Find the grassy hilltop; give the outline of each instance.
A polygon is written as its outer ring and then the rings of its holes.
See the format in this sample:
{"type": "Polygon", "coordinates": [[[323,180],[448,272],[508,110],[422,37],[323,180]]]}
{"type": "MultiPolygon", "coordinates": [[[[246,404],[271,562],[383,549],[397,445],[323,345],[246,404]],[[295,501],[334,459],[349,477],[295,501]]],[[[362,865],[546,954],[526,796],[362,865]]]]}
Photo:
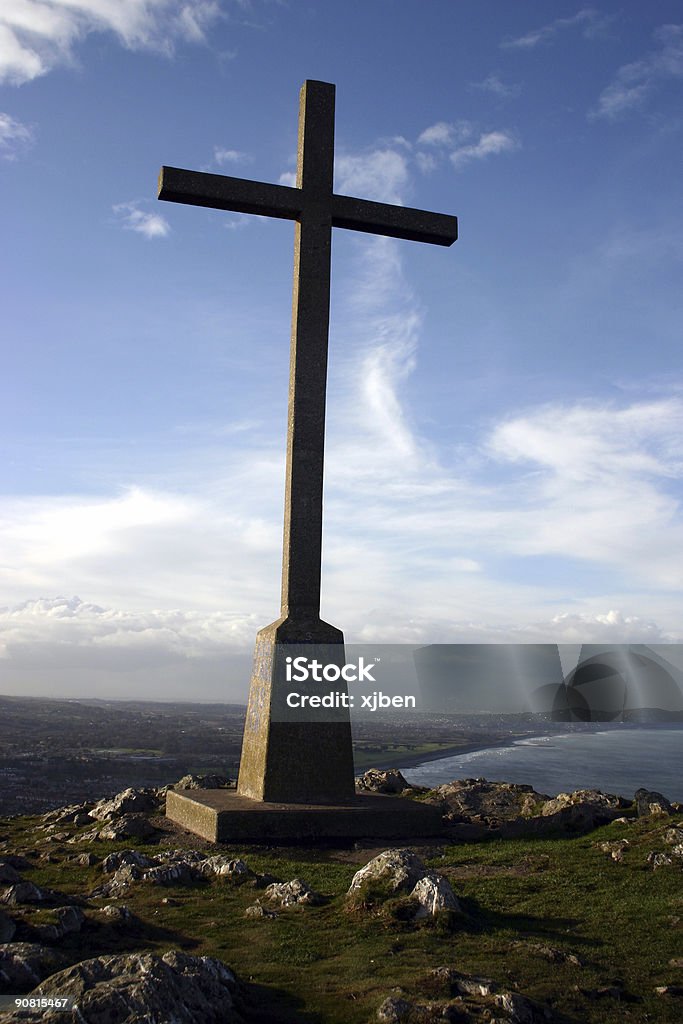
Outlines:
{"type": "MultiPolygon", "coordinates": [[[[681,813],[613,823],[580,836],[515,839],[491,838],[470,842],[443,840],[414,847],[429,866],[450,881],[463,912],[413,922],[402,899],[385,899],[370,890],[352,905],[345,896],[355,872],[383,848],[222,847],[219,853],[245,860],[251,872],[284,881],[300,877],[326,899],[322,904],[280,908],[276,917],[245,917],[245,910],[264,894],[250,880],[217,877],[165,886],[133,883],[119,896],[84,899],[105,880],[100,859],[113,852],[131,848],[154,857],[163,849],[197,849],[217,853],[155,813],[150,820],[159,830],[151,840],[92,841],[88,825],[62,824],[48,828],[41,817],[17,817],[0,821],[0,860],[11,855],[25,857],[21,878],[79,901],[86,918],[82,930],[64,935],[54,946],[66,964],[115,952],[162,952],[174,948],[224,961],[244,984],[245,1015],[247,1020],[312,1024],[362,1024],[378,1020],[378,1009],[390,995],[421,1005],[451,999],[452,1020],[491,1020],[486,1001],[473,997],[456,1004],[448,981],[431,973],[444,967],[493,980],[500,988],[530,996],[555,1021],[612,1024],[681,1021],[683,1000],[674,987],[683,984],[683,860],[675,857],[654,869],[651,852],[671,853],[671,829],[683,827],[681,813]],[[96,908],[106,904],[127,905],[132,918],[108,922],[96,908]],[[95,854],[90,865],[78,861],[80,854],[95,854]],[[658,986],[670,986],[668,993],[656,994],[658,986]]],[[[0,905],[18,924],[13,941],[31,942],[54,913],[46,904],[0,905]]],[[[403,1020],[429,1020],[414,1008],[403,1020]]]]}

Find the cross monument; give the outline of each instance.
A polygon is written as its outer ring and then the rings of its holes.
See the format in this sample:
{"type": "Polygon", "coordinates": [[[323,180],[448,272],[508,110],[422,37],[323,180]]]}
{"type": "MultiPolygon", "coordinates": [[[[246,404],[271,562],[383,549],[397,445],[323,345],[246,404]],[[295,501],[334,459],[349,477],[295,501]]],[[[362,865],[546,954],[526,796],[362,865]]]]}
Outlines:
{"type": "Polygon", "coordinates": [[[335,86],[308,79],[300,91],[296,188],[164,166],[160,172],[158,199],[295,221],[294,263],[281,602],[281,616],[257,635],[238,784],[238,796],[258,801],[316,804],[344,803],[354,799],[354,775],[349,711],[341,709],[333,716],[298,721],[277,713],[289,684],[284,679],[285,656],[304,645],[327,651],[336,665],[344,665],[343,632],[320,619],[324,437],[330,294],[331,233],[334,226],[450,247],[457,237],[457,217],[364,200],[333,193],[335,86]]]}

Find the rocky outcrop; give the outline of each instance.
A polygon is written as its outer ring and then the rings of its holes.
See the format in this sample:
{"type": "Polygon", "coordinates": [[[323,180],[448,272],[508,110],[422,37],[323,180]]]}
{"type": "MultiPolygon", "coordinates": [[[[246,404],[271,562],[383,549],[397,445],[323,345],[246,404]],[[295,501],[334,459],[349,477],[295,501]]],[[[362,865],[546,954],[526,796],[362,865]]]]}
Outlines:
{"type": "Polygon", "coordinates": [[[138,867],[151,867],[157,864],[158,860],[150,857],[136,850],[130,849],[126,849],[122,851],[116,851],[108,855],[102,862],[102,871],[106,874],[112,874],[120,867],[125,864],[132,864],[138,867]]]}
{"type": "Polygon", "coordinates": [[[245,917],[256,918],[262,918],[273,919],[279,916],[278,912],[264,907],[258,899],[255,903],[246,908],[244,915],[245,917]]]}
{"type": "Polygon", "coordinates": [[[276,903],[281,907],[286,907],[294,905],[318,905],[325,901],[322,895],[316,892],[303,880],[296,878],[288,882],[280,883],[273,883],[265,889],[264,898],[276,903]]]}
{"type": "Polygon", "coordinates": [[[239,985],[233,972],[219,960],[209,957],[195,957],[172,949],[161,956],[146,954],[113,955],[86,960],[52,975],[30,993],[33,997],[57,993],[72,999],[79,1008],[72,1011],[48,1012],[41,1016],[41,1024],[113,1024],[138,1024],[145,1021],[172,1022],[176,1024],[244,1024],[244,1019],[238,1011],[239,985]]]}
{"type": "Polygon", "coordinates": [[[143,883],[161,885],[190,885],[202,880],[217,877],[239,883],[255,876],[243,860],[219,855],[208,856],[196,850],[167,850],[155,858],[129,849],[110,854],[102,863],[102,870],[111,877],[92,891],[89,896],[117,897],[135,883],[143,883]]]}
{"type": "Polygon", "coordinates": [[[513,838],[548,834],[559,831],[571,834],[586,832],[617,819],[630,804],[623,798],[595,790],[579,790],[552,797],[536,792],[531,786],[491,781],[481,778],[453,781],[428,792],[424,800],[440,808],[446,823],[474,825],[498,830],[502,836],[513,838]]]}
{"type": "Polygon", "coordinates": [[[413,905],[412,920],[434,917],[443,912],[461,912],[461,907],[448,881],[436,872],[428,870],[419,856],[407,849],[390,849],[378,855],[354,875],[347,894],[352,903],[361,903],[367,895],[371,901],[405,894],[408,903],[413,905]]]}
{"type": "Polygon", "coordinates": [[[73,824],[79,827],[93,821],[94,819],[90,812],[95,805],[92,801],[58,808],[43,815],[42,820],[47,824],[60,825],[69,824],[73,824]]]}
{"type": "Polygon", "coordinates": [[[571,793],[562,793],[546,802],[541,809],[541,818],[546,820],[540,826],[538,831],[555,830],[571,833],[583,833],[609,823],[619,817],[627,804],[621,797],[603,793],[597,790],[578,790],[571,793]]]}
{"type": "Polygon", "coordinates": [[[643,817],[653,815],[669,815],[672,811],[672,805],[662,794],[656,791],[650,791],[644,788],[640,788],[636,792],[634,797],[638,816],[643,817]]]}
{"type": "Polygon", "coordinates": [[[374,792],[388,794],[399,794],[405,791],[414,789],[397,769],[382,770],[375,768],[371,768],[355,780],[357,790],[364,792],[374,792]]]}
{"type": "Polygon", "coordinates": [[[440,967],[431,972],[432,981],[437,989],[445,990],[448,995],[447,999],[424,1001],[409,1000],[401,994],[387,997],[378,1009],[376,1019],[382,1024],[440,1024],[444,1021],[490,1021],[494,1024],[547,1024],[553,1019],[550,1011],[521,993],[514,991],[501,990],[493,980],[464,974],[450,967],[440,967]]]}
{"type": "Polygon", "coordinates": [[[234,788],[236,782],[226,776],[215,774],[198,775],[188,774],[175,783],[173,789],[205,789],[228,788],[234,788]]]}
{"type": "Polygon", "coordinates": [[[109,818],[132,814],[149,813],[159,809],[159,798],[156,789],[139,789],[129,788],[108,799],[104,799],[97,802],[90,811],[91,818],[102,821],[109,818]]]}
{"type": "Polygon", "coordinates": [[[16,868],[12,864],[5,860],[0,860],[0,883],[11,884],[17,883],[20,879],[20,875],[16,868]]]}
{"type": "Polygon", "coordinates": [[[374,858],[354,875],[347,894],[353,894],[372,884],[378,883],[390,893],[412,890],[417,883],[428,872],[421,858],[410,849],[388,849],[374,858]]]}
{"type": "Polygon", "coordinates": [[[65,958],[56,951],[39,944],[9,942],[0,946],[0,984],[4,986],[5,991],[22,992],[38,983],[65,965],[65,958]]]}
{"type": "MultiPolygon", "coordinates": [[[[39,917],[33,917],[32,925],[40,942],[54,942],[59,940],[69,933],[79,932],[86,920],[83,912],[79,907],[73,906],[56,907],[48,913],[57,920],[41,925],[39,917]]],[[[41,914],[46,912],[41,910],[41,914]]]]}
{"type": "Polygon", "coordinates": [[[410,894],[409,898],[419,904],[413,916],[414,920],[436,916],[444,911],[461,912],[461,907],[448,881],[442,876],[434,872],[429,872],[418,881],[410,894]]]}
{"type": "Polygon", "coordinates": [[[49,898],[50,894],[47,890],[41,888],[28,881],[21,880],[12,885],[0,894],[0,902],[5,904],[14,906],[19,904],[34,903],[40,902],[49,898]]]}
{"type": "Polygon", "coordinates": [[[429,791],[424,800],[439,807],[446,822],[472,822],[498,826],[502,822],[515,820],[523,816],[529,816],[537,812],[551,798],[533,790],[532,786],[490,781],[483,778],[472,779],[456,780],[429,791]]]}

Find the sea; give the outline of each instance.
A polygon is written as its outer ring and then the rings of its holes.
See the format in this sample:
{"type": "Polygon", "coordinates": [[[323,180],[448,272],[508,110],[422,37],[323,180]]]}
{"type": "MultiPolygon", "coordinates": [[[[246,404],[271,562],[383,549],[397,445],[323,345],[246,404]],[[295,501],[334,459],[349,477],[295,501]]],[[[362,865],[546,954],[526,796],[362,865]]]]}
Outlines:
{"type": "Polygon", "coordinates": [[[548,735],[520,739],[507,746],[482,749],[400,769],[406,780],[414,784],[434,787],[457,779],[476,778],[530,785],[538,792],[549,795],[587,788],[631,798],[637,789],[642,787],[660,792],[670,800],[683,802],[683,727],[655,728],[613,727],[604,730],[548,735]]]}

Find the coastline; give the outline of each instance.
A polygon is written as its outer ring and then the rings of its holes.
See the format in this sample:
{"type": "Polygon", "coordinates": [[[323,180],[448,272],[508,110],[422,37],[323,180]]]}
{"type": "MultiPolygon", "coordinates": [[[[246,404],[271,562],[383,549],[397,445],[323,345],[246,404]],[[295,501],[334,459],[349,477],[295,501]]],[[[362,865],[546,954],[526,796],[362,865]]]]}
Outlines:
{"type": "Polygon", "coordinates": [[[394,754],[388,753],[377,765],[368,765],[364,770],[374,767],[385,769],[393,768],[402,769],[414,768],[430,762],[437,761],[478,751],[494,749],[504,747],[511,747],[520,740],[534,739],[549,735],[548,733],[527,733],[518,735],[496,739],[491,738],[475,740],[459,745],[426,752],[412,754],[394,754]]]}

